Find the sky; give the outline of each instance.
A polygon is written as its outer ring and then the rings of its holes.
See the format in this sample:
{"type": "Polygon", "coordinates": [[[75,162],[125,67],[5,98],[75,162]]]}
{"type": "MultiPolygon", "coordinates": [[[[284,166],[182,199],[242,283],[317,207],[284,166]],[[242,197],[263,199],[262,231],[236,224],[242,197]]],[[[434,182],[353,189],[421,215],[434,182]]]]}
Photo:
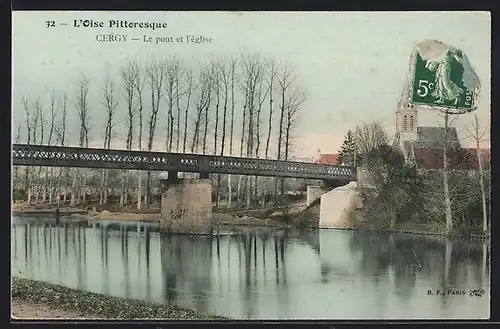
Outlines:
{"type": "MultiPolygon", "coordinates": [[[[102,103],[102,91],[106,69],[120,85],[119,68],[130,58],[137,58],[142,64],[152,57],[178,55],[186,66],[195,69],[211,58],[244,54],[258,54],[294,68],[296,78],[295,87],[306,93],[298,123],[294,131],[294,156],[316,157],[318,148],[322,153],[337,153],[347,131],[365,122],[379,121],[387,131],[390,137],[394,136],[395,112],[409,69],[410,56],[417,43],[427,39],[435,39],[460,49],[467,55],[481,82],[481,92],[477,114],[482,129],[488,128],[490,123],[490,39],[491,25],[490,14],[486,12],[60,12],[52,11],[34,12],[13,12],[13,139],[19,122],[24,123],[25,116],[21,101],[23,95],[32,103],[38,96],[48,117],[50,92],[68,93],[68,121],[70,145],[77,145],[79,127],[75,106],[75,81],[81,72],[90,78],[89,106],[91,121],[90,146],[102,147],[105,125],[105,109],[102,103]],[[165,29],[108,28],[109,20],[168,23],[165,29]],[[154,43],[157,37],[178,37],[188,35],[202,36],[213,39],[211,43],[154,43]],[[127,42],[98,42],[95,37],[102,34],[127,35],[127,42]],[[73,28],[73,20],[104,22],[105,28],[73,28]],[[153,42],[143,42],[145,37],[153,37],[153,42]],[[54,21],[55,26],[47,27],[47,21],[54,21]]],[[[126,102],[120,98],[116,127],[118,135],[112,148],[123,148],[126,128],[126,102]]],[[[455,122],[464,146],[474,146],[465,128],[473,126],[474,114],[469,113],[459,117],[455,122]]],[[[434,111],[419,108],[418,126],[441,126],[443,119],[434,111]]],[[[156,150],[162,150],[165,130],[165,104],[160,115],[156,150]]],[[[21,124],[21,135],[25,137],[25,125],[21,124]]],[[[240,129],[235,129],[235,144],[240,129]]],[[[481,146],[489,147],[488,139],[481,146]]],[[[239,98],[237,106],[242,107],[242,102],[239,98]]],[[[242,115],[237,116],[236,127],[242,115]]]]}

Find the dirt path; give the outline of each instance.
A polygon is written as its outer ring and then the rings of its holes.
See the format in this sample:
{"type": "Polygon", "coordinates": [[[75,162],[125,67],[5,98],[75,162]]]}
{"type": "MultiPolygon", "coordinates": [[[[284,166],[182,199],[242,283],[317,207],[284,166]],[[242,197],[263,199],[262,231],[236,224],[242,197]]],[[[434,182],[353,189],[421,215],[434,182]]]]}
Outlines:
{"type": "Polygon", "coordinates": [[[13,318],[18,319],[26,320],[31,319],[97,319],[101,317],[95,316],[84,315],[76,312],[65,311],[67,310],[56,309],[49,306],[39,304],[35,304],[17,300],[13,299],[12,304],[11,313],[13,318]]]}

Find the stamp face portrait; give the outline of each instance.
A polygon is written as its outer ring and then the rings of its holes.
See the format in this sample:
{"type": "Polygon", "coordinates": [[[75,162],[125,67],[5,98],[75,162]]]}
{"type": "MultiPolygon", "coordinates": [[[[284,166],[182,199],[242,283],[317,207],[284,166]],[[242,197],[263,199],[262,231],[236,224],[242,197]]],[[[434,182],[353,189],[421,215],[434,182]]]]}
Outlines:
{"type": "Polygon", "coordinates": [[[14,11],[12,29],[12,212],[11,225],[12,311],[14,318],[179,319],[271,319],[275,320],[358,319],[486,319],[490,318],[491,161],[490,130],[491,76],[491,16],[484,12],[330,12],[96,11],[14,11]]]}

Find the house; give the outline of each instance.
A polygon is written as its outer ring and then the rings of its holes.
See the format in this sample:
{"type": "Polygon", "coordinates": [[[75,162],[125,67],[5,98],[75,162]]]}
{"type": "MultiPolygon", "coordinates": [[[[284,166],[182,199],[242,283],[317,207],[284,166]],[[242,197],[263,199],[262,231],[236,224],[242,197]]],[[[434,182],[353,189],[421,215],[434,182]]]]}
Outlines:
{"type": "Polygon", "coordinates": [[[317,164],[340,165],[341,163],[340,158],[340,154],[320,154],[318,159],[314,162],[317,164]]]}
{"type": "MultiPolygon", "coordinates": [[[[470,148],[457,148],[455,149],[450,149],[447,154],[448,156],[448,167],[452,170],[471,170],[476,171],[479,167],[477,150],[470,148]]],[[[443,168],[443,148],[427,148],[415,147],[413,150],[413,157],[417,168],[429,170],[438,170],[443,168]]],[[[481,163],[481,168],[488,170],[490,169],[491,155],[490,149],[480,149],[481,163]]]]}

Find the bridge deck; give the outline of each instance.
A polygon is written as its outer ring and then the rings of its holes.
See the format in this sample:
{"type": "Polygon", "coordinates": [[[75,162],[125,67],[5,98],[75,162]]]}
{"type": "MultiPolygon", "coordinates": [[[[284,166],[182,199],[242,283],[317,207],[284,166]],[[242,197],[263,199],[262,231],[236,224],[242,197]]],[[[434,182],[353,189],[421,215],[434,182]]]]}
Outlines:
{"type": "Polygon", "coordinates": [[[197,172],[280,177],[317,179],[322,180],[340,180],[351,181],[356,180],[356,169],[352,167],[274,160],[207,155],[178,153],[151,152],[105,149],[17,144],[14,144],[12,153],[13,165],[34,166],[80,167],[93,168],[124,169],[159,171],[197,172]]]}

